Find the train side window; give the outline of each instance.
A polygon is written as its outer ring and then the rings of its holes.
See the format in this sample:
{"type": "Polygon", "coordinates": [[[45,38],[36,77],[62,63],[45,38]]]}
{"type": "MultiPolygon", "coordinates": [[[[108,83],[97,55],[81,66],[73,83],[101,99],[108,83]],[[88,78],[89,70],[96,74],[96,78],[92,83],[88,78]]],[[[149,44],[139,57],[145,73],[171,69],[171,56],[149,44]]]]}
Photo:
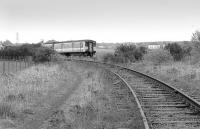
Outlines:
{"type": "Polygon", "coordinates": [[[81,42],[74,42],[73,45],[74,48],[80,48],[81,42]]]}
{"type": "Polygon", "coordinates": [[[52,48],[53,45],[51,44],[46,44],[43,46],[47,47],[52,48]]]}
{"type": "Polygon", "coordinates": [[[72,48],[72,43],[65,43],[64,45],[63,43],[63,48],[72,48]]]}
{"type": "Polygon", "coordinates": [[[85,46],[88,47],[89,45],[89,43],[87,42],[85,42],[85,46]]]}
{"type": "Polygon", "coordinates": [[[93,42],[93,47],[96,47],[96,42],[93,42]]]}
{"type": "Polygon", "coordinates": [[[84,42],[80,42],[80,47],[83,48],[83,46],[84,42]]]}
{"type": "Polygon", "coordinates": [[[61,44],[55,44],[54,47],[54,49],[61,49],[61,44]]]}

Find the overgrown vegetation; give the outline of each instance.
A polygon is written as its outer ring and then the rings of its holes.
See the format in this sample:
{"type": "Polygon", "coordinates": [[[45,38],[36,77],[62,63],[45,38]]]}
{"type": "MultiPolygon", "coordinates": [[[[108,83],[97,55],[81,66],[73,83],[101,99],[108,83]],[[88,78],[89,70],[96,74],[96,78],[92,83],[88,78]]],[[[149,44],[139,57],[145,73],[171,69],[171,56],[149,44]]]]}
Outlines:
{"type": "Polygon", "coordinates": [[[149,62],[154,65],[162,65],[160,64],[171,62],[173,59],[172,55],[167,50],[159,49],[157,50],[155,50],[148,52],[149,53],[144,55],[144,60],[145,62],[149,62]]]}
{"type": "Polygon", "coordinates": [[[191,40],[193,42],[200,42],[200,31],[195,31],[197,32],[193,33],[191,40]]]}
{"type": "Polygon", "coordinates": [[[109,54],[105,55],[103,61],[106,62],[110,61],[116,63],[122,63],[133,62],[137,61],[142,60],[144,55],[146,52],[146,48],[144,47],[136,47],[136,45],[130,44],[122,44],[116,48],[114,54],[109,54]]]}
{"type": "Polygon", "coordinates": [[[21,71],[16,74],[10,75],[5,76],[1,75],[0,78],[1,89],[0,94],[0,122],[1,120],[0,128],[3,128],[3,120],[10,124],[14,123],[14,126],[21,125],[25,121],[31,116],[32,118],[34,114],[41,110],[46,109],[53,105],[51,102],[53,98],[59,96],[68,90],[74,85],[72,85],[76,80],[76,75],[70,66],[66,66],[65,64],[53,64],[47,65],[42,64],[35,66],[33,66],[28,69],[21,71]]]}
{"type": "Polygon", "coordinates": [[[115,55],[111,54],[104,56],[104,58],[107,62],[111,62],[118,63],[118,59],[116,62],[115,60],[120,58],[120,60],[124,60],[128,58],[131,63],[126,63],[129,61],[119,62],[122,63],[128,67],[129,67],[149,75],[153,76],[162,80],[176,87],[189,95],[194,96],[200,97],[200,85],[199,87],[200,81],[200,64],[199,66],[200,60],[200,31],[196,31],[192,36],[191,41],[175,42],[167,44],[161,43],[160,42],[161,45],[165,45],[165,47],[160,47],[160,49],[148,49],[139,60],[133,60],[135,59],[135,53],[132,51],[134,54],[130,54],[129,51],[130,49],[134,49],[135,51],[135,47],[127,47],[117,48],[115,51],[115,55]]]}
{"type": "Polygon", "coordinates": [[[41,62],[50,61],[51,59],[51,55],[55,54],[55,52],[53,50],[43,46],[40,44],[22,44],[24,45],[17,46],[13,46],[5,47],[5,48],[0,50],[0,55],[3,57],[7,57],[15,59],[15,58],[22,57],[22,58],[25,57],[29,56],[32,57],[33,61],[37,62],[41,62]]]}
{"type": "Polygon", "coordinates": [[[165,46],[165,49],[169,51],[172,56],[175,62],[176,61],[181,61],[184,57],[189,56],[192,49],[191,47],[183,47],[177,43],[170,43],[172,44],[167,44],[169,45],[165,46]]]}

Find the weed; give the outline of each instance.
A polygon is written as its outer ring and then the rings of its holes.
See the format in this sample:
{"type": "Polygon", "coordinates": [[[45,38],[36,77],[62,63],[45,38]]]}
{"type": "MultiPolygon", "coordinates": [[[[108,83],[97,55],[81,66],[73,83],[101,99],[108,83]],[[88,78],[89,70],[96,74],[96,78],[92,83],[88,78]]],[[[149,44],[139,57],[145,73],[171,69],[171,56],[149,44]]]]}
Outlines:
{"type": "Polygon", "coordinates": [[[5,103],[0,103],[0,118],[3,119],[8,118],[6,117],[14,118],[16,115],[16,113],[15,113],[11,104],[7,103],[3,102],[5,103]]]}

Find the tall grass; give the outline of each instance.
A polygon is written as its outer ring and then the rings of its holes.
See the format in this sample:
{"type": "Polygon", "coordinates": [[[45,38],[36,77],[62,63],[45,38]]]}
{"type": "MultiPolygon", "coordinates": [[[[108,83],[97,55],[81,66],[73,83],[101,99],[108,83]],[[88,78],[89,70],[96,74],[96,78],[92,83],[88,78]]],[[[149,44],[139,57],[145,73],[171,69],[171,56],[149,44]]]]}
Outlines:
{"type": "Polygon", "coordinates": [[[31,109],[36,108],[41,108],[41,106],[36,104],[39,102],[48,95],[48,93],[59,87],[59,83],[71,84],[71,81],[74,81],[74,75],[72,69],[67,66],[63,64],[53,64],[49,65],[39,64],[41,65],[33,66],[31,67],[22,71],[15,73],[17,74],[5,75],[1,75],[0,78],[1,87],[0,94],[0,118],[9,118],[18,116],[19,117],[21,113],[25,112],[32,113],[31,109]]]}

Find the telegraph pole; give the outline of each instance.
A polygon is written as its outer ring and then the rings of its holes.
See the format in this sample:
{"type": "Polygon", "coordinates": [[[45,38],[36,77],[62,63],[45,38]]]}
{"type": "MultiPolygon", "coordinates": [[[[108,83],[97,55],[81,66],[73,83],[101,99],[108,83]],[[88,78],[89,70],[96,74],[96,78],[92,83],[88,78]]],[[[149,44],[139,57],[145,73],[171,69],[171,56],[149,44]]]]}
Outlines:
{"type": "Polygon", "coordinates": [[[17,31],[16,36],[16,43],[19,43],[19,33],[17,31]]]}

